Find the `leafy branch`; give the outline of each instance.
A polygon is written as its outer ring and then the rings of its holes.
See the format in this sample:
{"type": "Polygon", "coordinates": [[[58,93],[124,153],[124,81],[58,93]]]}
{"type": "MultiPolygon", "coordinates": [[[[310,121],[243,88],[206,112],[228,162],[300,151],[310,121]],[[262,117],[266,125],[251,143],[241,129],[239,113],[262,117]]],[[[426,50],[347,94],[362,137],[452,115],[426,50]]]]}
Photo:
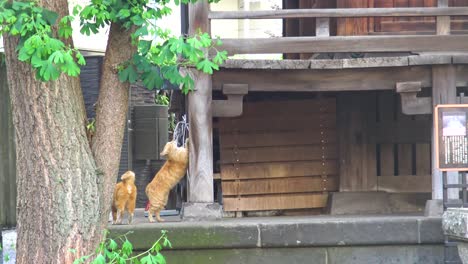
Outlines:
{"type": "MultiPolygon", "coordinates": [[[[198,32],[195,36],[186,36],[176,37],[159,27],[157,21],[163,17],[171,14],[172,10],[167,6],[173,1],[169,0],[152,1],[148,0],[94,0],[86,7],[74,6],[73,15],[80,18],[80,33],[87,35],[96,34],[101,29],[112,24],[117,24],[131,32],[133,45],[137,46],[138,52],[128,61],[121,62],[117,69],[120,81],[133,83],[140,80],[149,89],[161,89],[165,80],[181,88],[186,93],[193,88],[194,83],[190,76],[181,74],[180,67],[195,67],[207,74],[212,74],[227,58],[227,52],[217,50],[218,46],[223,45],[219,39],[213,41],[207,33],[198,32]]],[[[19,37],[19,43],[17,49],[19,60],[31,64],[36,71],[36,78],[43,81],[57,80],[63,72],[70,76],[77,76],[81,73],[79,65],[85,65],[85,59],[77,49],[65,44],[64,40],[68,39],[72,36],[73,30],[71,26],[74,17],[70,16],[59,17],[57,13],[38,6],[36,1],[16,1],[0,0],[0,33],[19,37]]],[[[193,3],[198,0],[174,0],[175,5],[193,3]]],[[[221,0],[208,0],[208,2],[218,2],[221,0]]]]}
{"type": "MultiPolygon", "coordinates": [[[[93,254],[81,257],[75,260],[72,264],[79,264],[84,263],[89,260],[91,264],[123,264],[127,263],[142,264],[166,264],[165,257],[160,253],[163,248],[172,248],[171,242],[169,241],[166,230],[162,230],[159,239],[155,241],[151,247],[147,250],[132,257],[133,251],[133,244],[127,239],[127,235],[131,233],[131,231],[114,239],[106,238],[101,242],[96,250],[93,254]],[[120,241],[121,245],[120,247],[116,240],[120,241]]],[[[77,250],[71,249],[69,251],[75,254],[77,250]]],[[[105,234],[108,234],[107,230],[105,234]]]]}

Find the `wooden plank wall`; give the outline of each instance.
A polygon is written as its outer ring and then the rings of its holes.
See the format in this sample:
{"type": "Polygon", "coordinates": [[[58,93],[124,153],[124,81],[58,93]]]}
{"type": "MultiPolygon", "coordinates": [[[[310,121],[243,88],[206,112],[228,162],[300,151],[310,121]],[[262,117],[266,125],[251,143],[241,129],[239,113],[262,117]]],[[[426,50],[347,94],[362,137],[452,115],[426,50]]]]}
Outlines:
{"type": "MultiPolygon", "coordinates": [[[[403,17],[399,18],[387,17],[376,17],[374,18],[346,18],[338,19],[337,24],[337,35],[369,35],[392,34],[435,34],[436,28],[435,17],[403,17]]],[[[437,7],[437,0],[337,0],[337,8],[362,8],[371,7],[380,8],[403,7],[437,7]]],[[[451,24],[452,31],[456,34],[468,34],[468,20],[464,17],[453,17],[451,24]]],[[[449,6],[468,6],[468,0],[449,0],[449,6]]]]}
{"type": "Polygon", "coordinates": [[[0,222],[0,231],[2,227],[11,227],[16,225],[16,155],[14,145],[14,132],[11,112],[11,108],[8,89],[6,75],[6,67],[1,65],[2,62],[0,60],[0,143],[0,222]]]}
{"type": "Polygon", "coordinates": [[[410,116],[402,114],[399,95],[392,91],[384,91],[380,92],[340,93],[337,98],[338,121],[340,164],[340,191],[371,191],[375,190],[393,192],[431,192],[431,151],[430,147],[432,122],[430,115],[410,116]]]}
{"type": "Polygon", "coordinates": [[[336,102],[334,98],[280,101],[245,102],[243,116],[238,118],[224,118],[219,120],[219,131],[221,174],[224,211],[252,211],[313,208],[322,208],[326,206],[329,191],[337,191],[339,186],[338,179],[336,120],[336,102]]]}

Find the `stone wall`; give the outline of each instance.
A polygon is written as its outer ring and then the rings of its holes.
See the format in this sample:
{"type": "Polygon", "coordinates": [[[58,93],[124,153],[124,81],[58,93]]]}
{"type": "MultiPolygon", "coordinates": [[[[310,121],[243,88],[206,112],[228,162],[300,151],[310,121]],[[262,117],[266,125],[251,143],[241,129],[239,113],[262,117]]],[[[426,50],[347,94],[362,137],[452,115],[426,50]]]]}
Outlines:
{"type": "Polygon", "coordinates": [[[174,264],[183,263],[199,264],[220,263],[238,264],[261,263],[316,263],[320,264],[413,263],[422,263],[427,264],[444,263],[444,237],[442,231],[440,218],[430,218],[415,216],[389,216],[373,217],[369,216],[353,217],[311,216],[307,217],[283,217],[261,218],[225,219],[219,221],[142,224],[131,226],[110,226],[111,236],[116,236],[132,230],[132,234],[128,236],[137,251],[146,251],[160,235],[160,230],[167,230],[173,249],[162,252],[170,263],[174,264]]]}

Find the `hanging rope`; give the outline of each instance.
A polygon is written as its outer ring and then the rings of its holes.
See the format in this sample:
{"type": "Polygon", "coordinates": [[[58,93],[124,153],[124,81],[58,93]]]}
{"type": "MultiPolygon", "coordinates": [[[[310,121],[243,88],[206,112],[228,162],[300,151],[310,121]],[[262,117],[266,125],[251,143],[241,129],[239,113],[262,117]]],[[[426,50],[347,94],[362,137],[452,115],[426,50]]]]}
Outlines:
{"type": "Polygon", "coordinates": [[[188,136],[189,129],[189,125],[186,119],[186,117],[184,114],[182,117],[182,120],[177,123],[174,130],[173,135],[173,141],[176,141],[178,147],[183,146],[184,146],[186,139],[188,136]]]}
{"type": "MultiPolygon", "coordinates": [[[[177,147],[187,147],[189,146],[184,146],[185,143],[189,133],[189,125],[186,119],[186,115],[182,115],[182,120],[177,123],[174,130],[173,135],[173,141],[176,141],[177,147]]],[[[188,168],[187,169],[186,173],[187,177],[187,186],[190,186],[190,176],[188,168]]]]}

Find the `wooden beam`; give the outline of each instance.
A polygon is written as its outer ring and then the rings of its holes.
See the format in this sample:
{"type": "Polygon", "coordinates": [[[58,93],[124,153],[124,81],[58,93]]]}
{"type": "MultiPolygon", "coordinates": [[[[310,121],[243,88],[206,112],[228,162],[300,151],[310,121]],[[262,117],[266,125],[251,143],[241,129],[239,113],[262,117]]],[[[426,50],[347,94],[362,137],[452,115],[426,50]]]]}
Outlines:
{"type": "Polygon", "coordinates": [[[378,191],[383,191],[397,193],[431,193],[431,177],[425,175],[421,176],[410,175],[408,176],[381,176],[377,177],[378,191]]]}
{"type": "Polygon", "coordinates": [[[285,162],[277,163],[279,162],[242,164],[235,165],[231,164],[221,164],[221,176],[222,180],[263,179],[310,176],[334,175],[338,175],[338,166],[337,161],[332,160],[330,161],[307,161],[285,162]]]}
{"type": "Polygon", "coordinates": [[[223,44],[220,49],[228,51],[229,55],[242,54],[284,53],[295,53],[338,52],[441,52],[468,52],[468,36],[464,35],[433,36],[423,35],[403,35],[381,36],[373,35],[375,36],[345,36],[323,37],[290,37],[255,39],[250,38],[242,39],[222,39],[223,44]]]}
{"type": "MultiPolygon", "coordinates": [[[[416,81],[421,82],[422,87],[431,87],[431,68],[428,66],[415,66],[411,67],[394,67],[389,75],[388,68],[345,69],[331,70],[256,70],[223,69],[213,75],[213,90],[222,90],[222,83],[232,83],[240,80],[249,85],[249,92],[258,91],[268,91],[272,92],[287,91],[293,91],[297,92],[302,91],[353,91],[376,90],[394,90],[396,82],[403,82],[416,81]]],[[[459,77],[463,79],[465,75],[460,73],[459,77]]]]}
{"type": "Polygon", "coordinates": [[[336,177],[331,177],[324,181],[323,177],[317,176],[314,177],[308,176],[306,177],[294,177],[270,179],[261,179],[237,181],[223,181],[222,184],[223,196],[242,195],[251,195],[295,193],[322,192],[323,191],[338,191],[338,183],[336,177]]]}
{"type": "Polygon", "coordinates": [[[293,9],[273,10],[251,11],[222,11],[210,12],[208,16],[209,19],[272,19],[295,18],[334,18],[357,17],[404,17],[427,16],[464,16],[468,15],[468,7],[413,7],[411,8],[348,8],[326,9],[293,9]]]}
{"type": "Polygon", "coordinates": [[[326,206],[328,198],[328,194],[314,193],[308,193],[304,194],[290,194],[268,195],[259,196],[235,197],[227,197],[223,198],[223,206],[225,211],[250,211],[271,210],[292,209],[315,208],[321,208],[326,206]]]}

